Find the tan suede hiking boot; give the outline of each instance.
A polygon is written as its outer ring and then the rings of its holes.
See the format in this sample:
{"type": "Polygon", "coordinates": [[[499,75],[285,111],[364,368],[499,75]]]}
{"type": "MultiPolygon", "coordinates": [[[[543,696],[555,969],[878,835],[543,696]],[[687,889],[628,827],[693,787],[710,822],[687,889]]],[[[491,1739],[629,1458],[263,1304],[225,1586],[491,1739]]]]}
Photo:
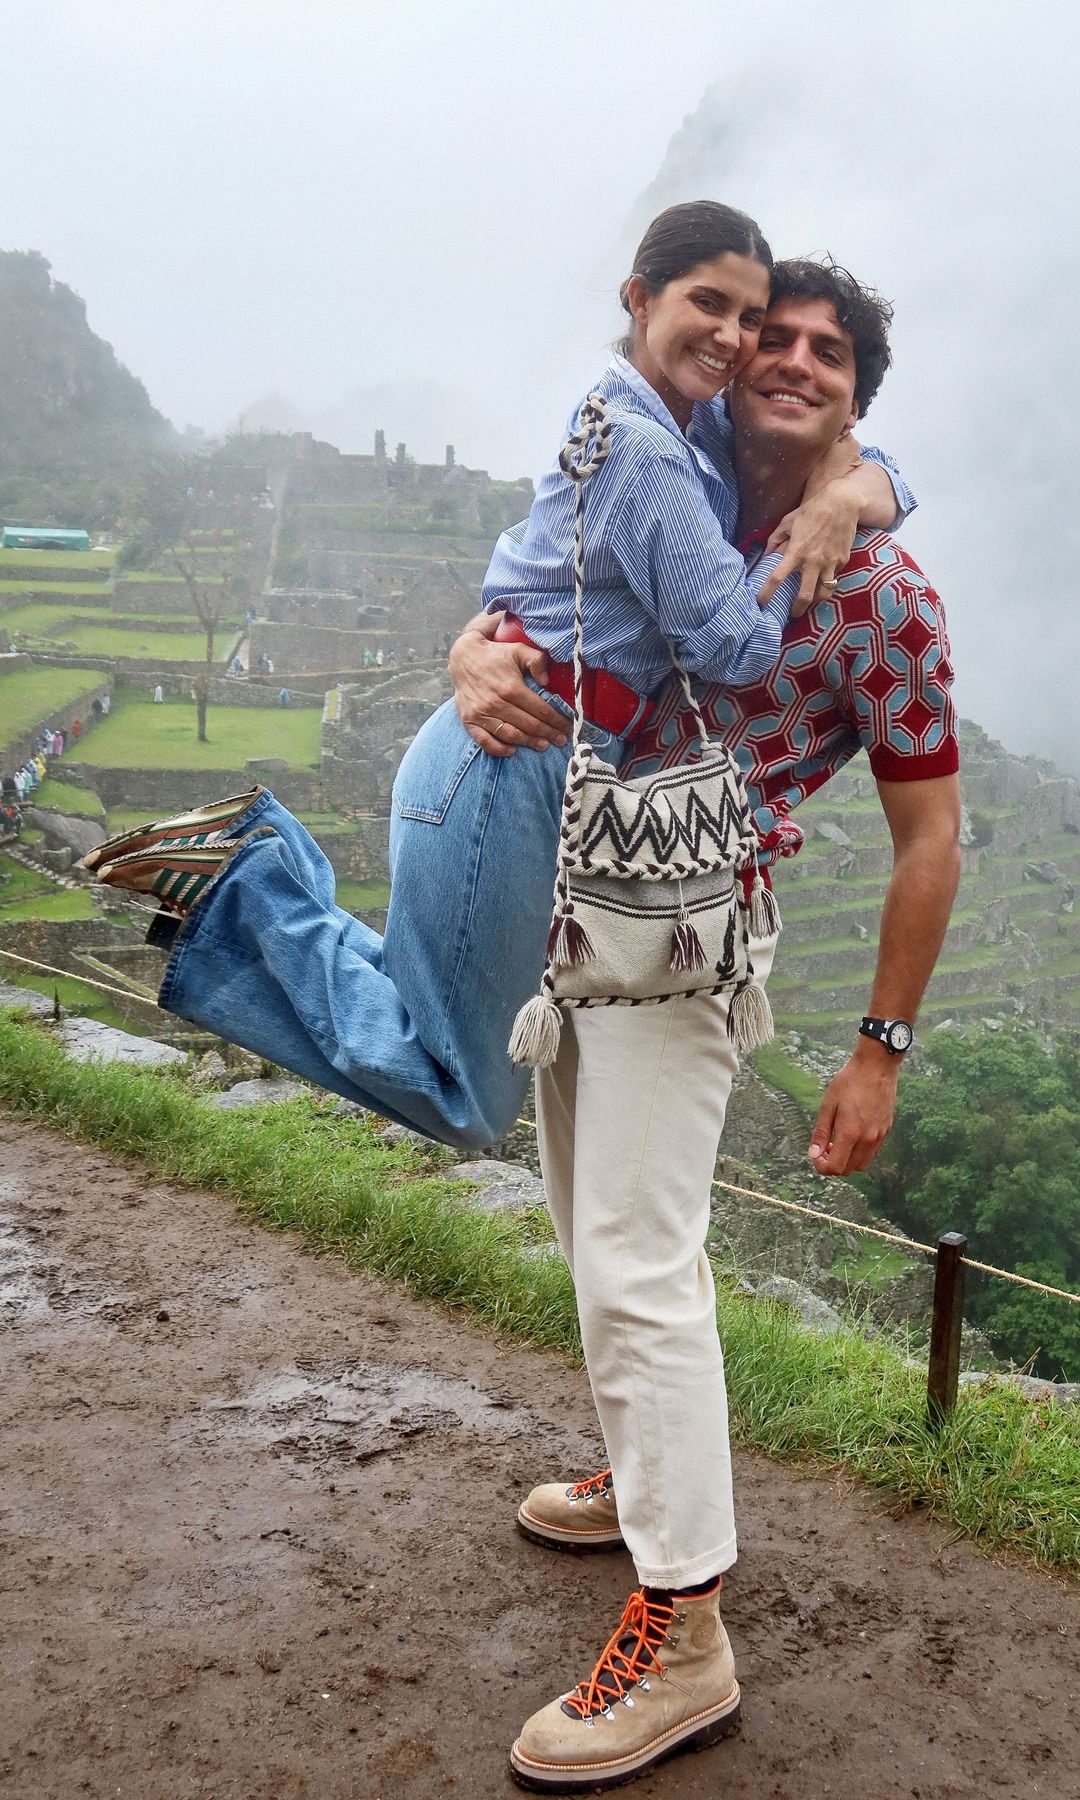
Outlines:
{"type": "Polygon", "coordinates": [[[665,1758],[683,1750],[704,1748],[736,1730],[740,1714],[740,1695],[730,1645],[719,1616],[720,1580],[708,1594],[666,1599],[644,1588],[631,1594],[618,1627],[600,1657],[590,1679],[530,1717],[510,1753],[510,1772],[521,1787],[544,1792],[599,1791],[640,1777],[665,1758]]]}
{"type": "Polygon", "coordinates": [[[555,1482],[537,1486],[520,1505],[516,1520],[519,1530],[532,1541],[545,1546],[576,1551],[601,1550],[621,1546],[624,1541],[619,1527],[611,1470],[607,1469],[570,1487],[555,1482]]]}

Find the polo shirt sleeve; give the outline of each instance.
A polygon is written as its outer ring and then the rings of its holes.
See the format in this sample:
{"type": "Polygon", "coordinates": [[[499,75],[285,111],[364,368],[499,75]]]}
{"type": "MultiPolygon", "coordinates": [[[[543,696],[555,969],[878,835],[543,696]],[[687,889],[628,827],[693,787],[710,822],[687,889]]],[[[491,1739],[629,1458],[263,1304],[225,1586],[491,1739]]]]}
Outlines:
{"type": "MultiPolygon", "coordinates": [[[[759,606],[741,554],[728,542],[706,498],[700,478],[688,460],[653,447],[639,462],[611,521],[611,546],[624,578],[645,610],[674,646],[685,668],[706,680],[740,687],[756,682],[774,664],[798,585],[798,576],[788,577],[764,609],[759,606]]],[[[759,587],[767,571],[754,570],[759,587]]]]}
{"type": "Polygon", "coordinates": [[[893,545],[898,560],[891,574],[876,581],[872,590],[872,615],[860,649],[849,655],[845,681],[847,707],[876,778],[889,781],[919,780],[952,775],[960,768],[957,723],[951,692],[953,673],[945,616],[941,601],[913,562],[893,545]]]}

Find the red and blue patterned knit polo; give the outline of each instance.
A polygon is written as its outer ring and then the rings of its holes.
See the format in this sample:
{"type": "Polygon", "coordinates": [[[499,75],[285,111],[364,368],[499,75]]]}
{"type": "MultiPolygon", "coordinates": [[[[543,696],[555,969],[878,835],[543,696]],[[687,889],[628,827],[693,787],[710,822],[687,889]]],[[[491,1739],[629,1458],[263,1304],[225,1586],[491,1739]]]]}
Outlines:
{"type": "MultiPolygon", "coordinates": [[[[778,660],[763,681],[741,689],[697,685],[708,729],[731,748],[743,771],[762,844],[761,865],[799,850],[804,836],[789,814],[864,748],[875,777],[892,782],[952,775],[960,766],[956,719],[950,692],[953,677],[944,611],[940,599],[910,555],[886,532],[860,532],[835,592],[785,628],[778,660]]],[[[685,760],[697,747],[693,721],[673,681],[664,688],[652,718],[636,741],[623,774],[641,774],[685,760]]],[[[739,545],[748,555],[761,545],[767,530],[739,545]]]]}

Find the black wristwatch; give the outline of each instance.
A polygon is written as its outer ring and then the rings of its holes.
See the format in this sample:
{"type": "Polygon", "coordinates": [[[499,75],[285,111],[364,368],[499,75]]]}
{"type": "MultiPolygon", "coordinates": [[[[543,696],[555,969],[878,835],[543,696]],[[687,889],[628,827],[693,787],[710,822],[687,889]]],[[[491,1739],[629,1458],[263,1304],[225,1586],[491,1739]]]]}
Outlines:
{"type": "Polygon", "coordinates": [[[880,1041],[891,1056],[901,1055],[910,1048],[914,1040],[914,1031],[911,1023],[903,1019],[886,1020],[867,1016],[862,1019],[859,1028],[859,1034],[880,1041]]]}

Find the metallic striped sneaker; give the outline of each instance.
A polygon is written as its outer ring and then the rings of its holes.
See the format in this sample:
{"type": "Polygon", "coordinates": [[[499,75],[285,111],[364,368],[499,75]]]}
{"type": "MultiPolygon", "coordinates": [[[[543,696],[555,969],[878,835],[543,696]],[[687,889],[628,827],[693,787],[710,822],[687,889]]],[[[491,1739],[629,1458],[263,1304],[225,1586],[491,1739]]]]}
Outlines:
{"type": "Polygon", "coordinates": [[[106,863],[116,863],[120,858],[152,847],[167,839],[172,843],[191,845],[215,844],[222,833],[266,791],[260,784],[251,790],[164,821],[152,822],[109,837],[82,857],[80,866],[90,872],[96,872],[106,863]]]}
{"type": "Polygon", "coordinates": [[[275,835],[271,827],[261,827],[236,840],[200,845],[183,845],[163,840],[144,849],[104,864],[96,873],[101,883],[156,897],[172,910],[183,915],[200,899],[238,849],[256,837],[275,835]]]}
{"type": "Polygon", "coordinates": [[[602,1550],[622,1546],[623,1540],[619,1527],[611,1469],[569,1486],[557,1483],[544,1484],[535,1488],[520,1505],[516,1520],[518,1528],[525,1537],[543,1546],[576,1551],[602,1550]]]}

